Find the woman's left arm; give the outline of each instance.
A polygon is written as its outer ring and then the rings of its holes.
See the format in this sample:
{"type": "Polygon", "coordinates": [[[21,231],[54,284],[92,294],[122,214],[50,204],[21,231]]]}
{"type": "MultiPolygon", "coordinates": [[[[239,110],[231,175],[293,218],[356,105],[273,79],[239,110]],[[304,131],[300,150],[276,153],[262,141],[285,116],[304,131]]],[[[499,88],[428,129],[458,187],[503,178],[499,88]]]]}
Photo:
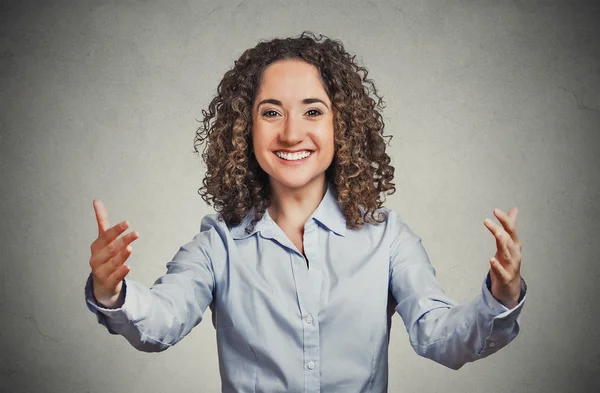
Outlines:
{"type": "MultiPolygon", "coordinates": [[[[408,332],[411,345],[418,354],[431,359],[452,369],[458,369],[466,363],[488,356],[505,346],[516,337],[520,329],[519,318],[526,296],[526,284],[520,275],[520,243],[511,244],[498,226],[489,225],[488,220],[484,223],[495,234],[499,247],[495,257],[498,262],[490,261],[492,267],[482,285],[480,293],[471,302],[459,304],[445,294],[435,277],[435,271],[420,240],[392,209],[391,214],[392,226],[395,236],[390,248],[390,290],[398,304],[395,308],[402,318],[408,332]]],[[[500,220],[509,227],[511,233],[516,234],[514,227],[516,208],[500,220]]]]}

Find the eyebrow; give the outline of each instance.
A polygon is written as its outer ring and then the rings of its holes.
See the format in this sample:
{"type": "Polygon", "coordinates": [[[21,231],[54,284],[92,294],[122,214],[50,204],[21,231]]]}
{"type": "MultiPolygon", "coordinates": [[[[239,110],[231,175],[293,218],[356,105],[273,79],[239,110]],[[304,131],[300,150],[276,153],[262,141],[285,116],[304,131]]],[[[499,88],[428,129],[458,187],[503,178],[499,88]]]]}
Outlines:
{"type": "MultiPolygon", "coordinates": [[[[329,106],[322,100],[318,98],[306,98],[302,100],[303,105],[304,104],[321,103],[329,110],[329,106]]],[[[282,105],[281,101],[274,99],[265,99],[260,102],[257,107],[257,112],[258,110],[262,104],[266,104],[269,103],[275,105],[282,106],[282,105]]]]}

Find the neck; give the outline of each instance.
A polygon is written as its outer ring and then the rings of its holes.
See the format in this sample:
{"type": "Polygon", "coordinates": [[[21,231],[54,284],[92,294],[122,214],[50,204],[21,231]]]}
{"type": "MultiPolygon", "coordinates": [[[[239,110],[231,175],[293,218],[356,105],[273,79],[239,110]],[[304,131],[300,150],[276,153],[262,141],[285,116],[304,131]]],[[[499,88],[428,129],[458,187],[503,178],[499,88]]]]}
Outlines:
{"type": "Polygon", "coordinates": [[[279,224],[291,224],[299,228],[303,228],[304,224],[316,209],[326,193],[327,187],[327,183],[324,174],[300,188],[289,188],[275,181],[271,181],[271,204],[269,207],[269,214],[274,221],[279,224]]]}

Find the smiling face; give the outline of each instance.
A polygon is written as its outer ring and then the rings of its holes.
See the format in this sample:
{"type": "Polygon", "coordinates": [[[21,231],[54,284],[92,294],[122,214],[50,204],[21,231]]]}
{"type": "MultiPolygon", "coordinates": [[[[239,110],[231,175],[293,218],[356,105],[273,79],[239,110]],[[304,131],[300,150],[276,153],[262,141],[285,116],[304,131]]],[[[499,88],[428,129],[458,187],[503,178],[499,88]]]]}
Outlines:
{"type": "Polygon", "coordinates": [[[325,170],[330,166],[334,156],[334,134],[332,105],[322,84],[318,69],[314,66],[301,60],[286,59],[272,63],[264,70],[260,86],[253,105],[253,125],[252,136],[254,153],[260,166],[269,176],[273,190],[311,188],[316,185],[325,186],[325,170]]]}

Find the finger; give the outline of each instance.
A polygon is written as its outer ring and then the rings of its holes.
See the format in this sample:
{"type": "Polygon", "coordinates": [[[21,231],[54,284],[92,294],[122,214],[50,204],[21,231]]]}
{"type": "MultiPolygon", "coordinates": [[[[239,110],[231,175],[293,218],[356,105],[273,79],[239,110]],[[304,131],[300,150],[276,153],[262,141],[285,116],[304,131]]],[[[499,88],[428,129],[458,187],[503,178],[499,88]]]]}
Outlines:
{"type": "Polygon", "coordinates": [[[515,222],[518,214],[518,208],[516,207],[514,207],[507,213],[515,222]]]}
{"type": "Polygon", "coordinates": [[[496,258],[492,257],[489,261],[490,263],[490,267],[497,277],[502,283],[509,283],[511,278],[509,273],[496,258]]]}
{"type": "Polygon", "coordinates": [[[136,231],[128,233],[120,238],[113,241],[93,254],[90,260],[90,265],[93,269],[106,263],[112,258],[122,251],[127,246],[138,238],[139,238],[139,233],[136,231]]]}
{"type": "Polygon", "coordinates": [[[121,282],[131,269],[128,265],[123,265],[119,268],[112,274],[108,277],[107,284],[110,285],[110,288],[116,288],[116,287],[120,281],[121,282]]]}
{"type": "Polygon", "coordinates": [[[514,223],[515,223],[515,228],[512,238],[513,236],[513,241],[519,245],[520,248],[521,246],[521,242],[517,234],[516,229],[516,221],[518,214],[519,211],[517,207],[513,207],[508,213],[508,215],[512,218],[514,223]]]}
{"type": "Polygon", "coordinates": [[[95,211],[98,227],[98,238],[102,240],[95,241],[96,247],[101,248],[112,241],[128,228],[129,224],[126,220],[118,224],[111,228],[109,228],[108,212],[105,207],[102,201],[98,200],[94,200],[93,203],[95,211]]]}
{"type": "Polygon", "coordinates": [[[93,254],[90,260],[90,265],[93,269],[98,267],[108,262],[112,258],[121,252],[131,243],[139,238],[140,234],[136,231],[128,233],[120,238],[113,241],[98,251],[93,254]]]}
{"type": "Polygon", "coordinates": [[[514,244],[511,246],[509,246],[509,251],[511,255],[511,268],[517,271],[520,269],[521,262],[522,260],[522,256],[521,252],[522,246],[519,244],[514,244]]]}
{"type": "Polygon", "coordinates": [[[91,248],[93,254],[97,253],[112,242],[129,227],[129,221],[123,221],[105,231],[92,243],[91,248]]]}
{"type": "Polygon", "coordinates": [[[500,246],[497,251],[498,251],[496,257],[499,257],[501,262],[503,266],[507,267],[508,266],[512,263],[513,257],[513,256],[507,244],[501,243],[500,246]]]}
{"type": "Polygon", "coordinates": [[[518,213],[518,209],[515,207],[510,210],[507,214],[503,212],[499,209],[494,209],[494,214],[502,224],[504,228],[511,237],[514,242],[519,242],[516,229],[516,217],[518,213]]]}
{"type": "Polygon", "coordinates": [[[511,239],[509,234],[500,226],[487,217],[484,221],[484,225],[489,229],[496,239],[496,243],[498,251],[503,251],[503,248],[508,244],[511,239]]]}
{"type": "Polygon", "coordinates": [[[512,255],[513,259],[520,259],[521,257],[522,246],[521,243],[515,242],[510,242],[508,245],[510,254],[512,255]]]}
{"type": "Polygon", "coordinates": [[[132,248],[129,244],[124,250],[96,269],[95,273],[96,277],[108,287],[108,281],[110,276],[121,267],[122,267],[132,253],[132,248]]]}
{"type": "Polygon", "coordinates": [[[98,200],[94,200],[93,203],[94,208],[98,226],[98,236],[105,232],[109,227],[108,213],[102,201],[98,200]]]}

